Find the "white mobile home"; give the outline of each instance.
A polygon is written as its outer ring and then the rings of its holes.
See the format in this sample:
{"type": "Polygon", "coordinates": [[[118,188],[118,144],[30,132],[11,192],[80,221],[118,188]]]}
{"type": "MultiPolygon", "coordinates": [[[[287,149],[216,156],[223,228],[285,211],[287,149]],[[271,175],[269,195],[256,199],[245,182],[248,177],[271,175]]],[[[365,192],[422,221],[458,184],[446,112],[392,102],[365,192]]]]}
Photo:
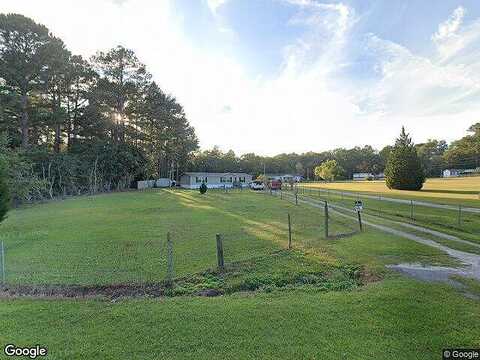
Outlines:
{"type": "Polygon", "coordinates": [[[229,173],[220,173],[198,172],[187,172],[181,177],[180,182],[181,187],[189,189],[198,189],[202,183],[206,184],[208,188],[221,188],[244,187],[248,187],[248,185],[252,180],[252,176],[248,174],[244,173],[237,173],[233,172],[229,173]]]}

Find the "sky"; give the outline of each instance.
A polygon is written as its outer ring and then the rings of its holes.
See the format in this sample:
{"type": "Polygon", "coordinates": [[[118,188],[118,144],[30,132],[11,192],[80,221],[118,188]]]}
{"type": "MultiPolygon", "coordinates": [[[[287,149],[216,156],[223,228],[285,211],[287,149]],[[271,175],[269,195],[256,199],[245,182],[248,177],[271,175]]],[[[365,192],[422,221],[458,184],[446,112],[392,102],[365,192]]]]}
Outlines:
{"type": "Polygon", "coordinates": [[[307,0],[18,0],[0,0],[0,13],[21,13],[48,27],[53,34],[61,38],[72,52],[88,58],[98,51],[121,45],[133,49],[164,91],[173,95],[184,107],[190,123],[195,127],[202,150],[216,146],[225,151],[232,149],[238,154],[253,152],[264,155],[293,152],[322,151],[340,147],[371,145],[379,149],[392,143],[404,125],[417,144],[433,138],[451,141],[464,136],[469,126],[480,121],[480,2],[444,0],[347,0],[342,2],[307,0]]]}

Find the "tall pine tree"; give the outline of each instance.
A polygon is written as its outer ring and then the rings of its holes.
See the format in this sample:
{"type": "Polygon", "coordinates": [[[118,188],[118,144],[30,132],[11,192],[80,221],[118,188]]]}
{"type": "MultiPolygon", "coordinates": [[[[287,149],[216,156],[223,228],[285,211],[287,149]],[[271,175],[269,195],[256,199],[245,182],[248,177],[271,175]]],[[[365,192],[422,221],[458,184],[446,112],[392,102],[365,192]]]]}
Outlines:
{"type": "Polygon", "coordinates": [[[405,128],[403,126],[401,133],[389,155],[385,170],[386,184],[388,188],[402,190],[419,190],[422,188],[425,181],[425,174],[413,143],[409,135],[405,132],[405,128]]]}

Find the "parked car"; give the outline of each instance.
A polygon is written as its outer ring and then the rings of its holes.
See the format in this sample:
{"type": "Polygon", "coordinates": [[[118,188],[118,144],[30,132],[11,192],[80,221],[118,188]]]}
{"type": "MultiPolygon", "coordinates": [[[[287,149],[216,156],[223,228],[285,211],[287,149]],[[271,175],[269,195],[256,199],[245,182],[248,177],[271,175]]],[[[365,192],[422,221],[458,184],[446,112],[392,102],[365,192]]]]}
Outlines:
{"type": "Polygon", "coordinates": [[[272,190],[281,190],[282,186],[282,182],[279,180],[271,180],[269,184],[269,188],[272,190]]]}
{"type": "Polygon", "coordinates": [[[265,187],[264,186],[263,182],[259,181],[254,181],[249,184],[250,185],[250,189],[255,190],[264,190],[265,187]]]}

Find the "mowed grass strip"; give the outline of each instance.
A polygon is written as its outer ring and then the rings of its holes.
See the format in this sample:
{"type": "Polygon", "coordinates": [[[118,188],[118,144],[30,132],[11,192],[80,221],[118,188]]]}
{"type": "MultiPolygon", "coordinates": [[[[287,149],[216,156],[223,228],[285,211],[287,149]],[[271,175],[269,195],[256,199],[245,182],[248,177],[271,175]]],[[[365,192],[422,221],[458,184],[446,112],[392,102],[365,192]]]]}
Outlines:
{"type": "Polygon", "coordinates": [[[474,177],[452,178],[443,178],[427,179],[423,187],[420,191],[392,190],[387,188],[384,181],[367,181],[329,182],[320,182],[306,183],[305,186],[316,188],[320,188],[372,194],[377,195],[379,194],[388,197],[408,199],[414,199],[454,205],[462,204],[470,206],[480,207],[480,175],[474,177]]]}
{"type": "Polygon", "coordinates": [[[444,347],[475,348],[480,346],[480,307],[477,300],[466,299],[448,286],[424,283],[406,279],[395,278],[349,292],[321,292],[297,290],[213,298],[176,298],[161,300],[122,300],[114,303],[95,300],[41,300],[21,299],[0,301],[1,343],[40,344],[48,347],[48,359],[206,359],[339,359],[344,358],[367,359],[395,359],[424,360],[440,358],[444,347]]]}
{"type": "MultiPolygon", "coordinates": [[[[7,282],[14,284],[68,284],[91,285],[153,282],[165,280],[166,271],[166,233],[171,232],[174,245],[175,277],[181,277],[216,267],[215,233],[224,235],[224,251],[227,264],[269,254],[287,247],[287,213],[291,213],[294,247],[312,253],[323,264],[337,265],[341,263],[371,263],[373,268],[380,264],[398,261],[415,261],[450,264],[449,258],[438,250],[407,240],[372,231],[343,239],[324,239],[324,224],[323,211],[306,206],[298,206],[275,197],[248,191],[234,192],[209,191],[203,196],[195,191],[160,190],[156,191],[132,192],[76,198],[31,206],[12,211],[2,227],[1,237],[6,244],[6,268],[7,282]],[[383,249],[383,258],[376,257],[378,249],[383,249]]],[[[350,230],[342,222],[332,221],[332,233],[350,230]]]]}

